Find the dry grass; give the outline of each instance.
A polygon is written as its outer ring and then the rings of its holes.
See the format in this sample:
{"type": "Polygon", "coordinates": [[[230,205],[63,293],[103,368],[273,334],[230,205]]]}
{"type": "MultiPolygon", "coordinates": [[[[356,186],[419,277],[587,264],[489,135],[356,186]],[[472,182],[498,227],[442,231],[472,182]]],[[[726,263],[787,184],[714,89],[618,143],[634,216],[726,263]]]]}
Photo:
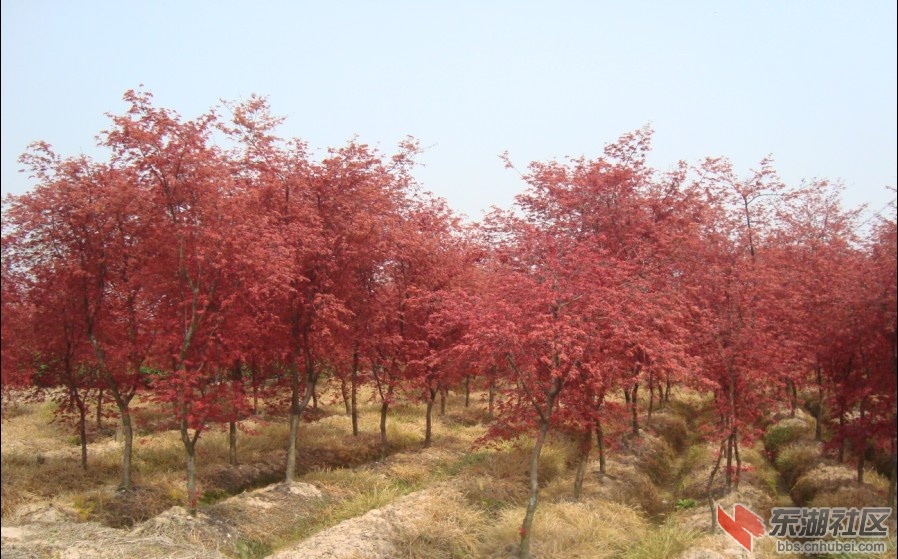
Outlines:
{"type": "MultiPolygon", "coordinates": [[[[817,465],[800,476],[792,488],[792,497],[800,506],[811,506],[810,503],[833,503],[833,506],[850,507],[860,507],[872,505],[883,506],[886,501],[886,489],[889,481],[872,470],[865,471],[865,483],[861,485],[856,484],[856,470],[846,465],[826,462],[817,465]]],[[[818,504],[812,506],[830,506],[823,504],[818,504]]]]}
{"type": "Polygon", "coordinates": [[[641,539],[629,548],[621,555],[621,559],[674,559],[678,557],[689,548],[699,535],[694,527],[681,525],[673,521],[668,521],[659,527],[652,529],[641,539]]]}
{"type": "Polygon", "coordinates": [[[393,540],[398,559],[456,559],[477,557],[481,547],[483,534],[488,524],[488,518],[485,513],[469,506],[462,495],[456,491],[442,490],[429,497],[427,501],[419,504],[414,522],[399,526],[393,540]]]}
{"type": "MultiPolygon", "coordinates": [[[[460,489],[470,505],[476,509],[489,511],[493,513],[510,506],[519,506],[524,504],[529,495],[529,472],[533,441],[525,438],[517,441],[508,442],[495,449],[484,449],[466,456],[459,462],[458,481],[460,489]]],[[[554,437],[542,449],[538,470],[539,487],[545,488],[569,471],[571,461],[575,451],[575,445],[562,437],[554,437]]],[[[570,481],[568,492],[573,487],[570,481]]]]}
{"type": "MultiPolygon", "coordinates": [[[[18,403],[16,414],[9,414],[2,423],[2,517],[11,518],[19,507],[36,500],[53,500],[67,503],[84,519],[95,520],[111,526],[126,525],[149,517],[172,505],[185,503],[184,477],[185,455],[178,434],[172,431],[143,434],[156,417],[164,417],[165,411],[146,404],[139,406],[135,416],[138,427],[132,458],[132,475],[136,488],[132,495],[113,492],[120,480],[121,445],[108,437],[90,444],[86,473],[79,466],[80,448],[71,443],[68,426],[52,422],[54,405],[50,402],[38,403],[18,403]]],[[[276,480],[282,476],[289,428],[284,421],[270,422],[251,419],[238,436],[239,469],[227,467],[228,440],[225,428],[213,426],[203,434],[197,446],[198,484],[206,502],[213,502],[236,492],[276,480]]],[[[355,466],[379,459],[378,410],[372,406],[364,409],[361,418],[362,436],[352,437],[349,417],[334,415],[318,422],[302,424],[299,438],[298,468],[300,473],[322,467],[355,466]]],[[[417,447],[423,435],[414,421],[398,421],[391,418],[387,428],[391,453],[417,447]]],[[[407,472],[406,481],[413,483],[411,473],[407,472]]],[[[476,435],[466,436],[471,442],[476,435]]]]}
{"type": "Polygon", "coordinates": [[[688,425],[686,419],[681,415],[666,410],[654,414],[648,424],[650,429],[668,444],[677,453],[682,452],[686,446],[688,441],[689,435],[688,425]]]}
{"type": "MultiPolygon", "coordinates": [[[[428,488],[411,517],[396,527],[394,543],[401,558],[508,557],[517,547],[527,497],[532,440],[526,438],[471,452],[471,444],[484,432],[485,408],[476,395],[470,408],[463,407],[463,394],[450,393],[446,416],[434,409],[433,448],[422,450],[424,406],[396,405],[389,410],[388,429],[391,456],[379,460],[379,405],[372,401],[361,405],[360,436],[352,437],[350,419],[322,393],[318,420],[300,425],[299,480],[314,485],[323,493],[319,498],[252,506],[259,498],[221,499],[282,472],[288,433],[286,420],[249,420],[237,443],[241,468],[227,468],[227,433],[219,427],[204,434],[198,446],[199,483],[206,498],[199,526],[181,517],[178,507],[160,517],[172,521],[152,524],[148,538],[162,537],[171,525],[193,539],[191,544],[246,559],[255,559],[342,522],[390,504],[419,489],[428,488]],[[447,482],[439,491],[433,486],[436,482],[447,482]]],[[[691,497],[703,504],[713,450],[702,444],[690,446],[692,422],[703,419],[709,408],[707,396],[684,391],[668,409],[655,414],[639,437],[627,437],[608,453],[608,477],[600,478],[591,462],[581,503],[572,500],[577,445],[562,434],[552,434],[539,460],[540,500],[534,529],[533,552],[535,557],[612,557],[624,559],[675,558],[697,543],[696,533],[672,520],[656,526],[647,519],[669,513],[678,498],[691,497]],[[667,494],[667,486],[676,486],[674,495],[667,494]]],[[[183,449],[175,431],[137,437],[134,464],[138,490],[125,496],[111,490],[118,483],[120,446],[109,441],[91,448],[91,460],[97,469],[82,476],[77,473],[77,448],[65,440],[70,434],[59,426],[45,428],[51,407],[28,404],[3,422],[3,517],[37,498],[69,500],[74,514],[110,525],[129,525],[185,500],[183,449]],[[16,441],[32,436],[41,449],[41,468],[34,453],[6,443],[8,431],[16,441]]],[[[742,478],[746,488],[734,497],[747,504],[769,508],[777,478],[761,449],[742,449],[743,461],[754,468],[742,478]]],[[[137,419],[143,427],[158,423],[165,415],[146,406],[137,419]]],[[[839,496],[866,504],[867,494],[839,496]]],[[[778,441],[789,438],[796,429],[785,427],[786,436],[772,435],[778,441]]],[[[672,516],[685,522],[695,510],[672,516]]]]}
{"type": "Polygon", "coordinates": [[[799,441],[781,448],[776,457],[775,463],[777,468],[780,472],[786,484],[791,487],[797,482],[800,477],[813,468],[818,462],[820,458],[820,446],[816,443],[804,441],[799,441]]]}
{"type": "MultiPolygon", "coordinates": [[[[558,559],[575,557],[599,559],[618,557],[626,550],[638,544],[649,531],[649,525],[637,510],[625,505],[610,503],[545,503],[538,508],[534,521],[531,548],[533,555],[542,559],[558,559]]],[[[519,543],[519,528],[525,512],[523,508],[514,507],[504,510],[497,520],[486,528],[478,557],[508,557],[519,543]]]]}

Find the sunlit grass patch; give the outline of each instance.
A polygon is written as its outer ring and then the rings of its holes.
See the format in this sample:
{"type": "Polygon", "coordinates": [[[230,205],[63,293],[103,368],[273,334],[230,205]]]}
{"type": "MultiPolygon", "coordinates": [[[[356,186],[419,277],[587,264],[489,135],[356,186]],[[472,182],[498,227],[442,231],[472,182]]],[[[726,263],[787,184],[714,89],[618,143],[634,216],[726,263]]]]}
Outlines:
{"type": "MultiPolygon", "coordinates": [[[[645,537],[649,530],[649,524],[638,511],[625,505],[613,503],[544,503],[537,509],[534,521],[531,546],[533,555],[542,559],[564,559],[572,557],[585,557],[601,559],[618,557],[645,537]]],[[[497,520],[485,529],[480,557],[507,557],[516,549],[520,539],[519,529],[526,509],[516,507],[504,510],[497,520]]]]}
{"type": "Polygon", "coordinates": [[[869,470],[865,472],[865,483],[861,485],[856,484],[856,469],[843,464],[820,463],[800,476],[792,488],[792,496],[796,503],[803,506],[811,506],[811,503],[822,503],[814,506],[838,506],[846,507],[884,506],[886,501],[886,489],[888,481],[875,472],[869,470]]]}
{"type": "Polygon", "coordinates": [[[481,544],[482,533],[488,522],[487,516],[481,511],[471,507],[458,492],[444,490],[433,493],[425,502],[420,503],[416,511],[416,517],[413,522],[399,526],[393,540],[398,553],[396,557],[403,559],[449,559],[478,557],[481,544]]]}
{"type": "Polygon", "coordinates": [[[628,548],[620,555],[621,559],[675,559],[688,549],[697,538],[699,534],[693,527],[685,526],[669,520],[662,525],[648,530],[644,537],[628,548]]]}

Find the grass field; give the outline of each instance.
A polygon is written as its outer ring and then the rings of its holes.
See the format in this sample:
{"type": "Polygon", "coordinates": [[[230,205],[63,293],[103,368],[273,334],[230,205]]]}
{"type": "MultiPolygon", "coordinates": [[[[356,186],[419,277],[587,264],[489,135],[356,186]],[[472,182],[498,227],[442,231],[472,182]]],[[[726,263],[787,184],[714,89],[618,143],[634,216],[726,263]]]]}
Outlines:
{"type": "MultiPolygon", "coordinates": [[[[485,446],[476,444],[487,426],[486,408],[478,394],[466,409],[462,395],[449,394],[446,416],[435,415],[432,448],[423,449],[424,407],[404,404],[391,408],[388,425],[390,456],[379,461],[379,407],[371,403],[360,408],[360,436],[353,436],[349,417],[325,393],[312,421],[301,424],[298,455],[299,481],[316,488],[321,497],[279,503],[269,491],[266,502],[246,513],[256,496],[233,502],[229,497],[282,480],[288,431],[285,418],[269,415],[244,421],[238,443],[239,466],[229,468],[227,430],[219,428],[205,432],[198,446],[198,477],[201,494],[200,513],[210,526],[227,526],[236,536],[226,545],[215,542],[217,532],[192,536],[196,545],[216,546],[225,556],[256,559],[287,548],[327,529],[415,494],[415,513],[407,515],[390,536],[391,556],[410,558],[508,557],[515,546],[528,495],[528,471],[532,442],[527,437],[485,446]]],[[[581,500],[574,499],[573,488],[577,465],[577,443],[555,432],[542,452],[539,474],[541,490],[534,531],[533,554],[541,558],[678,558],[691,549],[705,549],[725,554],[733,548],[725,535],[708,535],[710,521],[705,492],[715,450],[698,436],[699,427],[709,416],[709,399],[688,392],[645,422],[640,436],[610,437],[607,477],[599,474],[596,462],[589,463],[581,500]]],[[[134,492],[118,492],[121,445],[114,438],[113,420],[89,433],[89,467],[85,472],[79,466],[80,446],[70,426],[53,421],[53,403],[20,402],[6,407],[2,428],[2,525],[15,526],[33,521],[35,512],[50,503],[70,522],[90,522],[120,530],[148,530],[146,521],[185,503],[184,452],[176,432],[164,429],[164,411],[143,403],[135,412],[134,492]]],[[[793,421],[773,425],[764,440],[742,452],[747,468],[739,492],[721,500],[726,508],[738,500],[765,516],[772,506],[791,504],[794,493],[817,505],[863,506],[882,503],[886,481],[871,471],[866,486],[830,491],[850,467],[829,463],[812,443],[813,429],[793,421]],[[773,462],[763,444],[775,450],[773,462]]],[[[767,542],[755,556],[776,557],[767,542]]]]}

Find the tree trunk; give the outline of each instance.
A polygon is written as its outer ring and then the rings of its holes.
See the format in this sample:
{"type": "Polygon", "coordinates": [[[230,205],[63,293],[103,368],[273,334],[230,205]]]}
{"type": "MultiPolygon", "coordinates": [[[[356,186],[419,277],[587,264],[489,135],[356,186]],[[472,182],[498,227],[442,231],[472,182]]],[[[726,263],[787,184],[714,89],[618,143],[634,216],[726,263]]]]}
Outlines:
{"type": "Polygon", "coordinates": [[[724,439],[721,443],[718,451],[716,460],[710,476],[706,489],[706,493],[708,497],[708,502],[711,514],[711,533],[715,533],[717,525],[716,509],[712,491],[713,489],[713,483],[720,466],[721,461],[724,453],[725,447],[727,443],[727,439],[724,439]]]}
{"type": "Polygon", "coordinates": [[[488,410],[488,420],[492,421],[494,417],[495,400],[496,390],[496,380],[494,374],[490,376],[489,383],[488,410]]]}
{"type": "Polygon", "coordinates": [[[255,380],[252,385],[253,415],[259,415],[258,396],[258,387],[255,380]]]}
{"type": "Polygon", "coordinates": [[[655,389],[654,384],[654,376],[652,371],[650,370],[648,382],[649,394],[649,399],[647,411],[647,417],[650,421],[653,410],[654,404],[655,389]]]}
{"type": "MultiPolygon", "coordinates": [[[[840,440],[838,455],[838,459],[839,463],[844,463],[845,461],[846,440],[844,436],[840,440]]],[[[843,411],[840,411],[839,419],[840,433],[844,433],[845,415],[843,411]]]]}
{"type": "Polygon", "coordinates": [[[817,408],[815,416],[816,423],[815,428],[815,441],[820,442],[822,441],[822,433],[823,411],[824,400],[822,376],[822,371],[820,366],[818,365],[815,369],[818,392],[817,397],[817,408]]]}
{"type": "Polygon", "coordinates": [[[788,395],[790,399],[790,417],[794,418],[796,414],[797,404],[797,388],[795,382],[791,379],[787,379],[787,389],[788,395]]]}
{"type": "Polygon", "coordinates": [[[299,381],[299,372],[295,360],[290,369],[291,377],[291,403],[289,425],[289,429],[286,470],[285,475],[285,482],[290,483],[294,481],[296,458],[296,448],[300,416],[299,381]]]}
{"type": "Polygon", "coordinates": [[[440,387],[439,391],[440,395],[440,410],[439,414],[441,417],[445,415],[446,409],[446,401],[448,389],[444,387],[440,387]]]}
{"type": "MultiPolygon", "coordinates": [[[[525,516],[520,531],[521,535],[519,557],[522,559],[531,559],[530,549],[531,535],[531,530],[535,512],[538,502],[538,469],[539,459],[543,445],[545,441],[549,426],[549,421],[541,421],[539,427],[539,433],[531,456],[530,469],[530,494],[525,516]]],[[[548,407],[551,411],[551,400],[548,407]]]]}
{"type": "Polygon", "coordinates": [[[317,411],[318,407],[318,403],[317,392],[316,387],[313,386],[312,393],[312,409],[317,411]]]}
{"type": "Polygon", "coordinates": [[[192,437],[186,419],[181,419],[179,424],[181,441],[185,450],[186,458],[188,501],[188,509],[191,515],[196,513],[198,502],[198,494],[196,484],[196,444],[199,438],[201,431],[195,428],[192,437]]]}
{"type": "Polygon", "coordinates": [[[381,439],[380,446],[380,456],[381,460],[385,459],[387,455],[387,444],[388,446],[386,423],[389,404],[385,399],[382,403],[380,413],[380,435],[381,439]]]}
{"type": "Polygon", "coordinates": [[[189,444],[185,443],[185,449],[187,457],[187,474],[188,496],[188,509],[191,514],[195,514],[198,506],[198,498],[196,484],[195,444],[189,444]]]}
{"type": "Polygon", "coordinates": [[[671,386],[671,382],[669,374],[668,374],[666,379],[666,383],[664,396],[664,400],[665,404],[669,404],[670,398],[671,386]]]}
{"type": "Polygon", "coordinates": [[[725,483],[726,492],[729,493],[732,487],[732,473],[733,451],[733,437],[732,432],[726,439],[726,460],[725,483]]]}
{"type": "Polygon", "coordinates": [[[83,470],[87,471],[87,434],[86,430],[87,412],[87,404],[82,400],[77,401],[77,406],[79,410],[79,432],[81,451],[81,465],[83,470]]]}
{"type": "MultiPolygon", "coordinates": [[[[857,464],[857,484],[860,485],[864,483],[864,471],[868,446],[868,442],[866,437],[862,437],[859,445],[856,451],[858,455],[857,464]]],[[[860,421],[863,425],[866,413],[866,398],[862,398],[860,404],[860,421]]]]}
{"type": "Polygon", "coordinates": [[[104,392],[102,388],[98,392],[96,410],[96,426],[99,432],[102,428],[103,404],[103,400],[104,392]]]}
{"type": "Polygon", "coordinates": [[[229,465],[235,468],[238,464],[237,455],[237,425],[235,421],[229,421],[229,465]]]}
{"type": "Polygon", "coordinates": [[[466,375],[464,384],[465,388],[465,403],[463,407],[468,408],[470,404],[470,375],[466,375]]]}
{"type": "Polygon", "coordinates": [[[129,492],[132,488],[131,472],[133,445],[133,430],[129,406],[126,402],[124,405],[119,405],[121,417],[120,424],[122,431],[122,438],[124,443],[122,467],[122,479],[120,488],[129,492]]]}
{"type": "Polygon", "coordinates": [[[436,394],[436,390],[429,387],[428,392],[429,397],[426,403],[425,430],[424,447],[427,448],[431,446],[432,424],[432,412],[436,394]]]}
{"type": "Polygon", "coordinates": [[[606,461],[603,429],[600,421],[597,419],[595,423],[596,427],[597,446],[599,455],[599,471],[602,476],[606,476],[606,461]]]}
{"type": "Polygon", "coordinates": [[[349,398],[349,393],[347,383],[345,378],[341,378],[341,384],[340,388],[345,410],[346,415],[351,415],[351,408],[349,398]]]}
{"type": "Polygon", "coordinates": [[[857,463],[857,484],[861,486],[864,482],[864,471],[866,463],[866,453],[867,443],[866,438],[864,438],[859,449],[857,463]]]}
{"type": "Polygon", "coordinates": [[[582,496],[582,486],[584,477],[587,467],[592,441],[592,430],[588,428],[585,432],[579,448],[580,452],[580,458],[575,478],[574,489],[574,497],[578,502],[582,496]]]}
{"type": "Polygon", "coordinates": [[[738,444],[738,439],[735,429],[732,436],[733,438],[733,449],[735,458],[736,466],[734,475],[733,488],[737,492],[739,488],[740,479],[741,475],[741,458],[739,453],[738,444]]]}
{"type": "Polygon", "coordinates": [[[639,429],[638,414],[637,397],[639,384],[635,383],[632,390],[631,412],[632,418],[632,431],[633,435],[639,435],[639,429]]]}
{"type": "Polygon", "coordinates": [[[299,388],[298,373],[295,363],[291,370],[296,374],[292,374],[290,428],[287,462],[285,481],[290,484],[295,478],[297,441],[300,416],[308,405],[316,388],[317,378],[309,352],[307,347],[305,353],[306,374],[305,393],[301,401],[299,399],[299,388]]]}
{"type": "Polygon", "coordinates": [[[355,436],[359,436],[358,411],[357,403],[358,377],[357,379],[359,359],[358,351],[356,350],[353,355],[353,361],[350,382],[350,396],[351,418],[353,434],[355,436]]]}

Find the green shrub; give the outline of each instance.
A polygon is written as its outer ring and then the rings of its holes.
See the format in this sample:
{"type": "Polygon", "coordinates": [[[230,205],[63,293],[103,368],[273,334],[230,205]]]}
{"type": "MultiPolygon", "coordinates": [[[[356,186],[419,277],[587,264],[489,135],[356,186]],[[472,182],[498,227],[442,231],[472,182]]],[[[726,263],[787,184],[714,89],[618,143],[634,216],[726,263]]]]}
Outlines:
{"type": "Polygon", "coordinates": [[[767,451],[776,456],[783,447],[800,439],[807,437],[813,433],[813,429],[806,421],[796,418],[791,418],[780,421],[768,428],[764,436],[764,444],[767,451]]]}
{"type": "Polygon", "coordinates": [[[685,510],[693,508],[697,505],[697,500],[690,498],[682,499],[677,501],[676,506],[677,510],[685,510]]]}

